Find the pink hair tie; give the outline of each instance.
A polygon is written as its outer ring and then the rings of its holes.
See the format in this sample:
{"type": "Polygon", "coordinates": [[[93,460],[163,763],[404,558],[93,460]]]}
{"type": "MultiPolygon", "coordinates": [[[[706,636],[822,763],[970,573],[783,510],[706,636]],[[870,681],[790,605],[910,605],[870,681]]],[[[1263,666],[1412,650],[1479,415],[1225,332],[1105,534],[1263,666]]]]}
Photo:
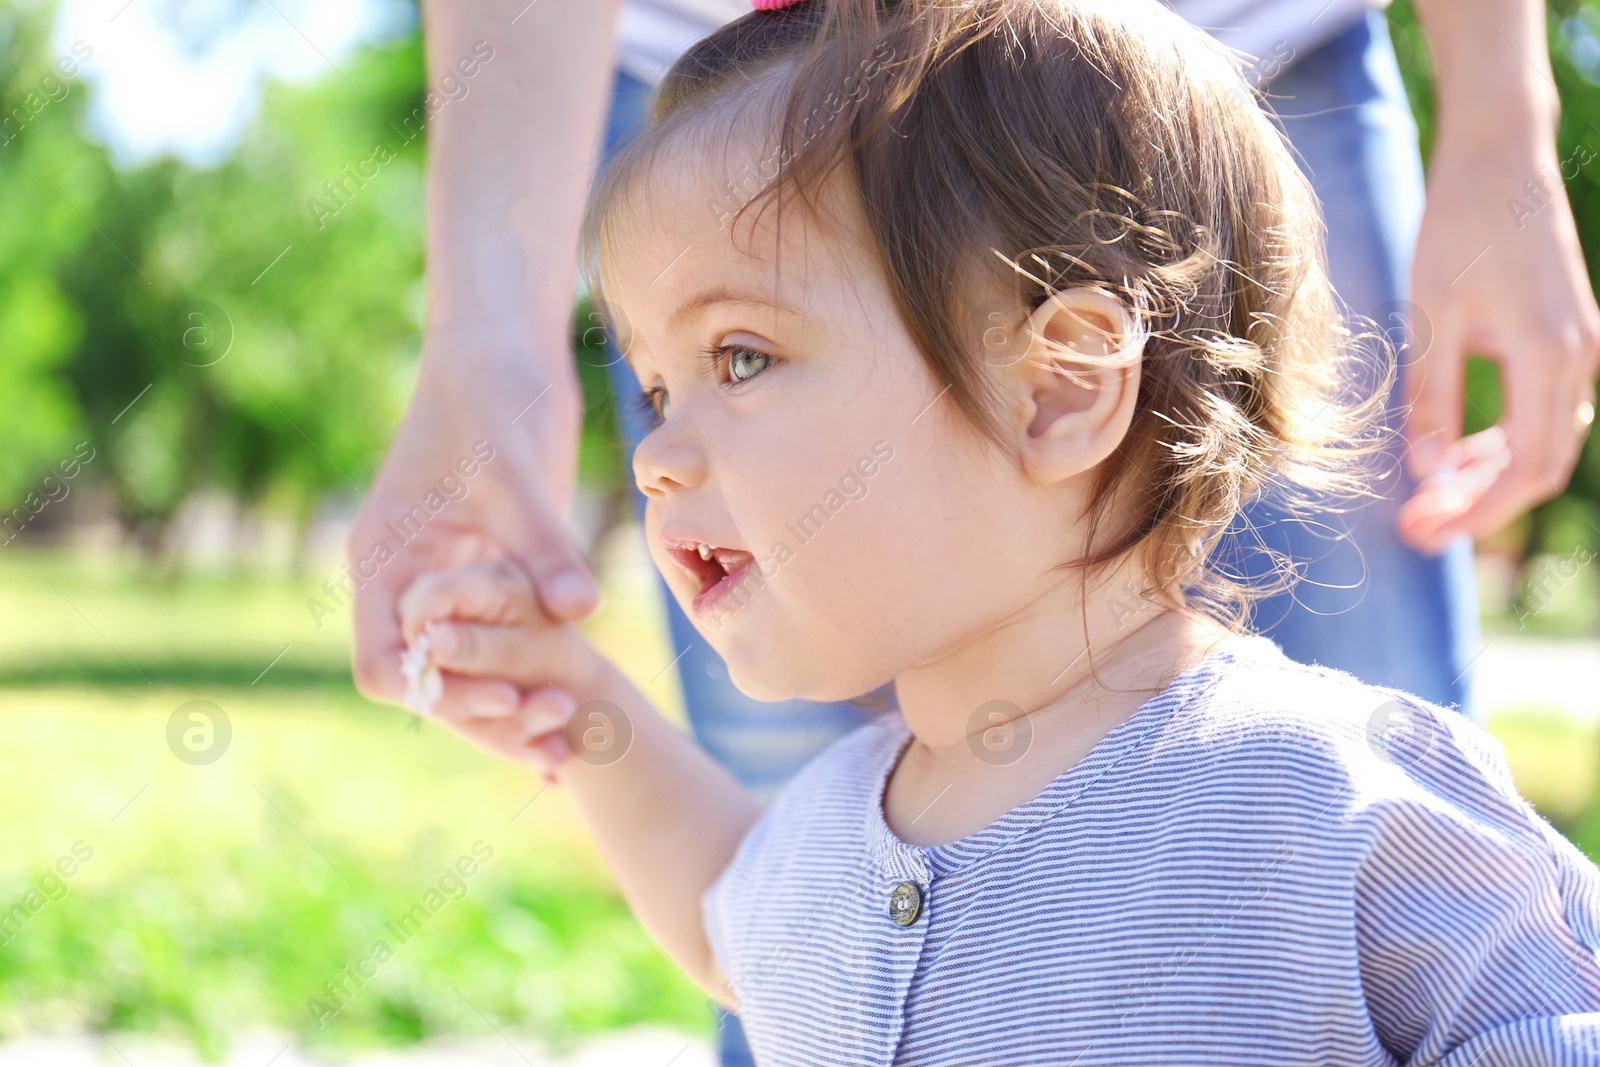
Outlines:
{"type": "Polygon", "coordinates": [[[752,0],[753,6],[756,10],[774,10],[790,6],[802,0],[752,0]]]}

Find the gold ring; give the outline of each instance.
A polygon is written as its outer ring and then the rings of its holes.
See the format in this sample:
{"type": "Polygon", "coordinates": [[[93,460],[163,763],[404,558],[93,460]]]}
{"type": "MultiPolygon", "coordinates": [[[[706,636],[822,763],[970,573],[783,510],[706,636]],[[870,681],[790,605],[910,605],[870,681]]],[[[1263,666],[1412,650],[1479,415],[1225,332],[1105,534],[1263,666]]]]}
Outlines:
{"type": "Polygon", "coordinates": [[[1593,423],[1595,416],[1595,407],[1592,401],[1584,400],[1578,405],[1577,415],[1580,425],[1587,426],[1593,423]]]}

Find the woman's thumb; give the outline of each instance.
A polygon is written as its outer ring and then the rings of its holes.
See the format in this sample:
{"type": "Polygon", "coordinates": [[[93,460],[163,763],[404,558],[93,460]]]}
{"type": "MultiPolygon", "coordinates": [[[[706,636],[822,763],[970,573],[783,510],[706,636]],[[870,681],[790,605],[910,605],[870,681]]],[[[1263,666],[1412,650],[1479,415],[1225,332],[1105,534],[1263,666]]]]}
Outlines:
{"type": "Polygon", "coordinates": [[[600,596],[598,586],[568,526],[546,500],[545,506],[534,509],[534,519],[525,533],[523,561],[532,579],[540,605],[548,617],[557,622],[572,622],[587,616],[598,607],[600,596]]]}

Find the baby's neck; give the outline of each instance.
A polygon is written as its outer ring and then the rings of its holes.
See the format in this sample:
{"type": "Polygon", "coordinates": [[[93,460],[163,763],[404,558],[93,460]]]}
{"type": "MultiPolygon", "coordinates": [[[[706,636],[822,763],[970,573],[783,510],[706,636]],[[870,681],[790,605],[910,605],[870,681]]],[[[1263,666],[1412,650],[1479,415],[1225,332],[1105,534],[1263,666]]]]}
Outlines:
{"type": "Polygon", "coordinates": [[[1101,738],[1208,653],[1229,632],[1201,616],[1130,596],[1117,600],[1114,592],[1084,601],[1062,594],[1058,602],[1036,601],[1002,625],[989,628],[965,646],[896,678],[896,698],[914,736],[891,776],[883,804],[890,827],[908,843],[931,845],[967,836],[1031,797],[1088,753],[1101,738]]]}

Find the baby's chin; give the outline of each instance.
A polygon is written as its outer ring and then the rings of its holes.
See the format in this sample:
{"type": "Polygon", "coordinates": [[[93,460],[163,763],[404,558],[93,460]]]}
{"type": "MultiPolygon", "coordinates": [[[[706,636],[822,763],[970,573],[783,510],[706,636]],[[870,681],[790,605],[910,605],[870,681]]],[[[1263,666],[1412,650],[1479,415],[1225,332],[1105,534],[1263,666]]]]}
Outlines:
{"type": "Polygon", "coordinates": [[[798,699],[821,703],[831,703],[853,699],[878,688],[891,679],[862,680],[839,670],[840,659],[819,654],[801,661],[786,658],[774,659],[774,648],[752,649],[747,643],[749,635],[740,635],[736,640],[712,646],[724,657],[732,684],[745,696],[761,702],[779,702],[798,699]]]}
{"type": "Polygon", "coordinates": [[[830,703],[847,700],[870,691],[871,687],[859,690],[851,689],[842,689],[835,685],[825,685],[820,680],[815,684],[806,684],[780,678],[772,678],[762,674],[739,670],[730,664],[729,668],[730,678],[737,689],[748,698],[762,702],[775,703],[793,700],[804,700],[819,703],[830,703]]]}

